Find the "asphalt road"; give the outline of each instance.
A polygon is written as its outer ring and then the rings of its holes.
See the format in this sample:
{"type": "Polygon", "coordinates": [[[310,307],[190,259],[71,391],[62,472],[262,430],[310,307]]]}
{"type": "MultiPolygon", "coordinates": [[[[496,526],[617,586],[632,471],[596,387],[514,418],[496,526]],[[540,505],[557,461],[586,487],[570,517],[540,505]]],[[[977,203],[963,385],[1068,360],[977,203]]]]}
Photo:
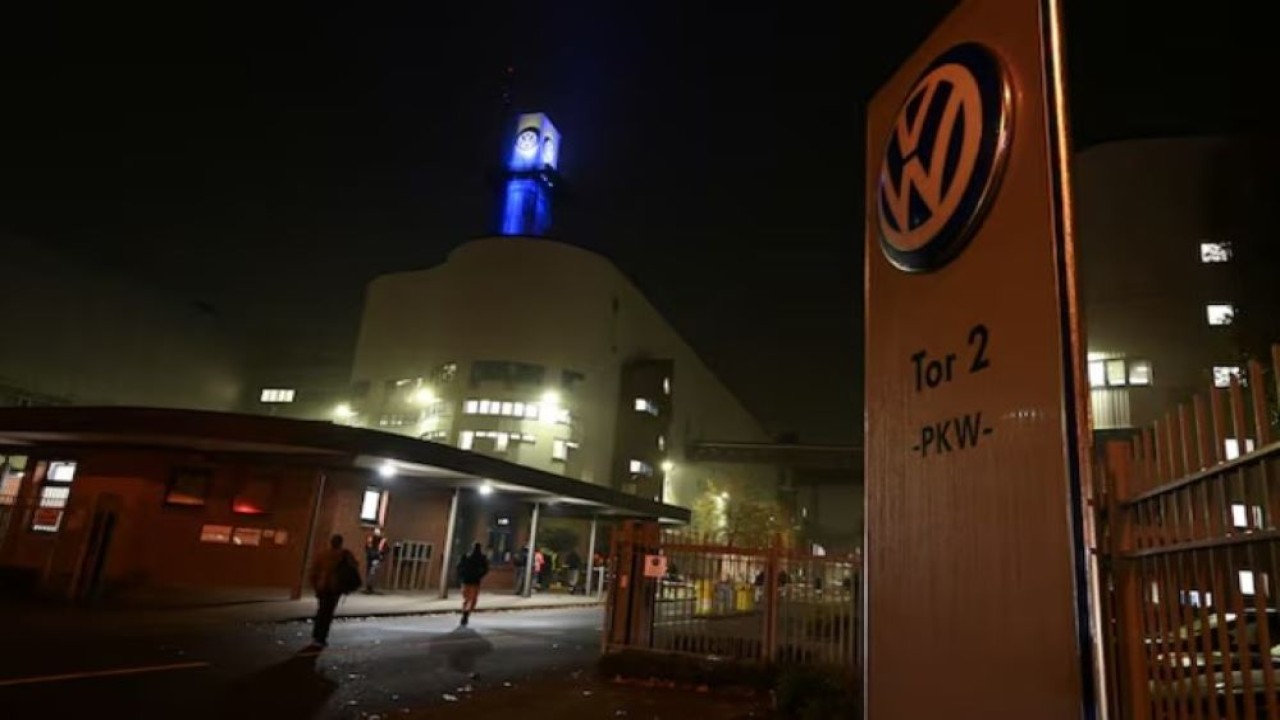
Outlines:
{"type": "Polygon", "coordinates": [[[249,624],[181,627],[115,627],[104,620],[28,623],[10,615],[0,627],[0,716],[20,718],[195,718],[299,720],[306,718],[393,718],[436,705],[444,717],[452,716],[453,697],[511,685],[521,687],[542,677],[566,676],[589,667],[598,655],[602,610],[589,608],[473,615],[470,628],[458,628],[456,615],[336,621],[328,649],[316,657],[297,654],[309,642],[308,624],[249,624]]]}

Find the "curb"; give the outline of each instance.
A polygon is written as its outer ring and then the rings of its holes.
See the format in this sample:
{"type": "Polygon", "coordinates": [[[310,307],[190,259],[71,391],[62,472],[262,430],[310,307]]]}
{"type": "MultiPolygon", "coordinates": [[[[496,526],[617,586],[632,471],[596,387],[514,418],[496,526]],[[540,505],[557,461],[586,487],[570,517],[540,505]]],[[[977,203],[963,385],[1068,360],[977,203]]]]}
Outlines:
{"type": "MultiPolygon", "coordinates": [[[[343,614],[335,614],[334,621],[356,619],[410,617],[450,615],[460,614],[460,609],[424,609],[422,610],[407,610],[343,614]]],[[[582,602],[578,603],[521,606],[517,607],[479,608],[473,611],[473,615],[540,610],[574,609],[576,608],[604,606],[605,602],[582,602]]],[[[309,614],[302,616],[291,616],[287,618],[261,621],[268,624],[285,624],[311,621],[315,615],[309,614]]]]}

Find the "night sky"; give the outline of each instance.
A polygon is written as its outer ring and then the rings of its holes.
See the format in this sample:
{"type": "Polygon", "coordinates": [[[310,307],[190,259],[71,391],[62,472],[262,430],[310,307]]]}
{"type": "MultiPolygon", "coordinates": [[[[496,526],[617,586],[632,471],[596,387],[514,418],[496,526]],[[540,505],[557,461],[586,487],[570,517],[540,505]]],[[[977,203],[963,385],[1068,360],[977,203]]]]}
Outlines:
{"type": "MultiPolygon", "coordinates": [[[[866,100],[953,3],[921,0],[886,3],[737,3],[718,13],[687,2],[420,3],[407,14],[390,13],[374,3],[314,4],[304,9],[201,12],[179,2],[132,12],[115,3],[101,16],[54,5],[4,13],[4,143],[0,148],[0,226],[215,308],[230,326],[243,328],[270,358],[322,357],[340,366],[353,343],[363,285],[376,273],[437,264],[455,245],[493,229],[492,173],[500,160],[505,68],[514,66],[513,109],[548,111],[564,135],[562,166],[570,191],[558,210],[556,237],[604,253],[627,273],[772,431],[794,430],[809,441],[852,441],[860,424],[862,118],[866,100]]],[[[1260,22],[1242,13],[1212,17],[1224,2],[1171,11],[1164,2],[1068,2],[1076,145],[1133,135],[1249,129],[1264,65],[1260,22]]]]}

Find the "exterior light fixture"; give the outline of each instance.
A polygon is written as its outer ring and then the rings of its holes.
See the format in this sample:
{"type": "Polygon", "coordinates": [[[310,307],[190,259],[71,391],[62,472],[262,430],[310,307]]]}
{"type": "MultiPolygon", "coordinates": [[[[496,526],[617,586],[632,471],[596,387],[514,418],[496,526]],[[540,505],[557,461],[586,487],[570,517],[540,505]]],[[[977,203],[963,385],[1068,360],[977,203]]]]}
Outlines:
{"type": "Polygon", "coordinates": [[[397,473],[397,469],[394,463],[388,460],[383,462],[379,467],[378,470],[379,475],[384,478],[393,478],[397,473]]]}
{"type": "Polygon", "coordinates": [[[342,420],[350,419],[355,413],[349,403],[341,403],[335,407],[333,414],[335,418],[342,420]]]}
{"type": "Polygon", "coordinates": [[[664,460],[661,464],[661,468],[663,472],[668,474],[672,472],[675,468],[675,464],[670,460],[664,460]]]}
{"type": "Polygon", "coordinates": [[[479,493],[483,496],[487,496],[493,494],[493,487],[491,483],[485,481],[479,488],[479,493]]]}
{"type": "Polygon", "coordinates": [[[422,387],[415,392],[413,396],[413,401],[420,405],[429,405],[435,402],[437,398],[433,390],[428,387],[422,387]]]}

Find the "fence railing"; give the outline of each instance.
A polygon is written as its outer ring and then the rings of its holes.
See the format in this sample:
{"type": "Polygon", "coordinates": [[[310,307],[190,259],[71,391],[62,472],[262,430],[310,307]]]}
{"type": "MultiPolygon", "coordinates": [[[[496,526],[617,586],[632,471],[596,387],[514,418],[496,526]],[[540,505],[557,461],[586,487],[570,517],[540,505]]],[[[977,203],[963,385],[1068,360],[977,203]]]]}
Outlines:
{"type": "MultiPolygon", "coordinates": [[[[1101,573],[1103,632],[1106,679],[1114,716],[1133,719],[1280,720],[1280,590],[1280,453],[1264,367],[1255,360],[1244,378],[1232,377],[1228,388],[1216,388],[1176,409],[1129,441],[1108,442],[1100,468],[1100,491],[1094,497],[1101,573]]],[[[1280,392],[1280,348],[1273,348],[1272,381],[1280,392]]]]}
{"type": "Polygon", "coordinates": [[[776,544],[766,547],[737,546],[680,533],[665,532],[656,543],[644,544],[620,543],[615,552],[621,568],[644,567],[642,558],[664,557],[666,570],[661,577],[644,578],[649,603],[641,621],[648,626],[617,645],[754,662],[779,662],[834,665],[852,669],[858,667],[860,626],[858,620],[861,563],[854,557],[817,556],[792,552],[776,544]]]}

